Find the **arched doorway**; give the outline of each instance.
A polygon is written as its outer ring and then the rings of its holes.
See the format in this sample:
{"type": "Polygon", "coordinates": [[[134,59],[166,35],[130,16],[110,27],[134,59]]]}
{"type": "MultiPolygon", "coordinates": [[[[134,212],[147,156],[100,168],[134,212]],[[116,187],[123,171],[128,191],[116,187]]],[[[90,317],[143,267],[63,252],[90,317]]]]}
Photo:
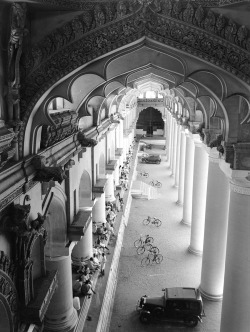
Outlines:
{"type": "Polygon", "coordinates": [[[146,133],[147,136],[151,137],[158,134],[158,129],[161,129],[163,132],[164,126],[164,121],[163,121],[161,112],[156,109],[152,107],[148,107],[140,112],[136,127],[138,129],[142,129],[147,132],[146,133]]]}

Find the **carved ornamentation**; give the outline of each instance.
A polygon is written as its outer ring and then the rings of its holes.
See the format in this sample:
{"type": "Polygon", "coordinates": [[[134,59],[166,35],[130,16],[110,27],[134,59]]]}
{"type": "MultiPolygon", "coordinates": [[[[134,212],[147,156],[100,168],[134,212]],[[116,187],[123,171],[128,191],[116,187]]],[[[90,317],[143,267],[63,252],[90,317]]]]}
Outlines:
{"type": "MultiPolygon", "coordinates": [[[[8,46],[8,93],[7,97],[8,103],[8,125],[14,129],[15,135],[18,139],[19,130],[23,123],[20,119],[20,59],[22,54],[23,44],[23,39],[26,32],[25,26],[26,14],[26,3],[21,3],[13,2],[11,9],[11,24],[9,41],[8,46]]],[[[17,148],[15,146],[14,150],[17,148]]]]}
{"type": "Polygon", "coordinates": [[[32,229],[30,225],[29,218],[30,211],[31,207],[30,205],[23,205],[17,204],[13,206],[13,207],[10,211],[10,216],[9,221],[7,227],[10,231],[15,232],[18,236],[23,237],[27,237],[31,231],[32,229]]]}
{"type": "Polygon", "coordinates": [[[204,127],[205,129],[205,124],[203,121],[202,123],[200,123],[198,128],[197,131],[198,135],[199,134],[202,141],[204,141],[205,135],[203,131],[204,127]]]}
{"type": "MultiPolygon", "coordinates": [[[[232,73],[246,82],[250,82],[250,60],[247,52],[250,47],[250,40],[249,31],[247,38],[245,28],[241,28],[233,23],[228,21],[218,23],[219,15],[195,6],[193,17],[191,7],[184,3],[176,2],[173,8],[171,1],[162,4],[161,16],[152,10],[153,6],[146,7],[146,14],[141,10],[135,10],[133,14],[123,16],[113,24],[109,23],[106,15],[105,20],[106,27],[102,26],[92,31],[94,25],[89,22],[94,21],[98,18],[94,18],[94,8],[86,13],[89,17],[87,26],[83,15],[79,19],[84,25],[83,32],[79,30],[79,36],[75,38],[75,33],[71,34],[69,29],[68,37],[62,37],[63,42],[55,42],[54,35],[47,36],[47,45],[44,41],[40,46],[46,54],[39,66],[35,68],[26,68],[26,79],[24,88],[22,92],[22,115],[25,124],[28,120],[29,115],[39,97],[53,84],[63,77],[84,64],[100,55],[104,54],[121,46],[134,41],[145,35],[171,47],[179,49],[211,62],[219,67],[232,73]],[[65,44],[72,38],[70,45],[65,44]],[[192,16],[192,23],[189,22],[192,16]],[[200,28],[205,28],[202,32],[200,28]],[[59,45],[63,45],[60,50],[59,45]]],[[[19,133],[22,139],[24,136],[24,126],[19,133]]],[[[19,147],[22,154],[22,141],[19,147]]],[[[64,36],[61,30],[59,36],[64,36]]]]}
{"type": "Polygon", "coordinates": [[[44,182],[48,182],[52,180],[55,181],[59,182],[59,184],[61,184],[63,180],[67,178],[67,177],[63,168],[64,167],[59,166],[55,167],[49,167],[45,165],[46,163],[46,158],[41,156],[37,156],[33,158],[33,164],[37,172],[34,178],[34,181],[44,182]]]}
{"type": "Polygon", "coordinates": [[[250,170],[250,143],[238,143],[233,145],[234,151],[234,163],[233,168],[239,170],[250,170]]]}
{"type": "Polygon", "coordinates": [[[212,148],[216,147],[218,152],[219,152],[220,156],[224,154],[224,148],[221,143],[222,143],[223,137],[222,135],[217,135],[217,138],[211,141],[210,140],[209,147],[212,148]]]}
{"type": "Polygon", "coordinates": [[[78,121],[77,114],[75,111],[61,111],[63,112],[58,112],[51,114],[50,115],[56,126],[42,125],[41,146],[42,148],[46,148],[75,133],[77,130],[78,121]]]}
{"type": "Polygon", "coordinates": [[[83,132],[79,131],[77,137],[82,147],[92,147],[96,145],[97,145],[98,141],[93,139],[87,138],[83,132]]]}
{"type": "Polygon", "coordinates": [[[15,136],[15,134],[13,131],[13,129],[9,129],[4,126],[4,123],[1,127],[1,120],[0,123],[0,169],[14,156],[16,149],[15,145],[13,144],[15,136]]]}

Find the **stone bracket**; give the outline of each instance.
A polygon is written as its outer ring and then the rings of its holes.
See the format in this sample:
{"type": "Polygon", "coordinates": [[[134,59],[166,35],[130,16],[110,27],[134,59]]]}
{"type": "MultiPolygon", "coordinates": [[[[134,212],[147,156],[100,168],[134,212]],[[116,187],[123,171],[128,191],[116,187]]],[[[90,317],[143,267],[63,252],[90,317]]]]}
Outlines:
{"type": "Polygon", "coordinates": [[[119,157],[123,155],[123,148],[117,148],[115,151],[115,155],[119,157]]]}
{"type": "Polygon", "coordinates": [[[106,166],[106,170],[114,171],[117,165],[117,160],[110,160],[108,164],[106,166]]]}
{"type": "Polygon", "coordinates": [[[107,183],[107,179],[98,179],[96,182],[96,183],[93,187],[92,191],[95,196],[96,197],[100,197],[104,192],[105,194],[105,188],[107,183]]]}
{"type": "Polygon", "coordinates": [[[92,218],[91,217],[92,212],[93,211],[79,210],[73,221],[69,227],[68,230],[68,236],[70,241],[80,241],[81,238],[84,234],[90,223],[92,218]]]}

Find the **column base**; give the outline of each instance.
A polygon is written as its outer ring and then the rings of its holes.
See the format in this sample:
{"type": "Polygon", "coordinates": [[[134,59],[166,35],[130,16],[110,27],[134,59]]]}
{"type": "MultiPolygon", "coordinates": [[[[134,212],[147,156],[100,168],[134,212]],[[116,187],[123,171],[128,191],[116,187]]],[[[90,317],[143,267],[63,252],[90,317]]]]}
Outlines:
{"type": "Polygon", "coordinates": [[[45,316],[45,323],[44,332],[53,332],[51,331],[67,332],[71,331],[75,326],[77,323],[78,319],[78,315],[76,309],[73,308],[72,313],[68,318],[66,313],[65,316],[60,315],[60,317],[50,318],[46,318],[45,316]]]}
{"type": "Polygon", "coordinates": [[[202,296],[203,297],[211,301],[215,301],[217,302],[222,301],[223,295],[224,294],[216,295],[209,294],[203,290],[202,289],[199,285],[199,290],[202,296]]]}
{"type": "Polygon", "coordinates": [[[191,222],[186,222],[183,218],[181,221],[182,225],[183,224],[190,227],[191,226],[191,222]]]}
{"type": "Polygon", "coordinates": [[[181,206],[183,206],[183,202],[180,202],[178,199],[176,202],[176,205],[181,206]]]}
{"type": "Polygon", "coordinates": [[[191,245],[188,247],[188,251],[193,254],[198,256],[202,256],[203,252],[204,251],[198,250],[197,250],[191,247],[191,245]]]}

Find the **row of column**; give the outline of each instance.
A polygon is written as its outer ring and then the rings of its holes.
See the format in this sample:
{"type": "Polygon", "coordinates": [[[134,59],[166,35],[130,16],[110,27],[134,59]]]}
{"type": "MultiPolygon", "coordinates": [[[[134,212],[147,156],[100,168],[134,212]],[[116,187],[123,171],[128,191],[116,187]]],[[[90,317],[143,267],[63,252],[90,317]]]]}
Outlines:
{"type": "Polygon", "coordinates": [[[174,180],[175,186],[178,186],[178,205],[183,206],[183,214],[182,223],[191,226],[189,251],[198,255],[202,255],[202,265],[200,291],[205,297],[211,300],[221,300],[223,296],[221,324],[221,332],[234,331],[244,332],[249,330],[250,320],[248,312],[250,308],[250,288],[249,284],[250,266],[249,256],[250,252],[249,238],[250,232],[250,183],[247,179],[248,171],[233,171],[230,167],[220,156],[216,148],[210,149],[203,144],[198,135],[192,134],[178,124],[175,118],[169,113],[167,117],[168,124],[167,143],[167,156],[174,180]]]}
{"type": "MultiPolygon", "coordinates": [[[[67,332],[72,330],[77,323],[78,317],[76,310],[73,308],[72,285],[72,270],[71,261],[80,261],[80,257],[93,257],[93,251],[92,220],[84,233],[84,235],[81,240],[73,247],[72,254],[67,256],[50,257],[46,257],[46,267],[48,271],[53,270],[58,270],[58,291],[55,292],[45,317],[45,331],[63,331],[67,332]]],[[[124,122],[121,120],[119,125],[117,128],[117,148],[123,148],[123,154],[118,159],[117,165],[114,171],[109,170],[106,175],[107,181],[105,187],[105,192],[95,199],[93,206],[88,208],[92,210],[92,219],[100,223],[106,223],[106,201],[115,201],[115,185],[119,183],[119,165],[122,165],[131,144],[134,138],[134,130],[131,130],[130,134],[125,137],[123,135],[123,125],[125,130],[129,129],[133,124],[135,117],[135,112],[128,112],[124,122]]]]}

